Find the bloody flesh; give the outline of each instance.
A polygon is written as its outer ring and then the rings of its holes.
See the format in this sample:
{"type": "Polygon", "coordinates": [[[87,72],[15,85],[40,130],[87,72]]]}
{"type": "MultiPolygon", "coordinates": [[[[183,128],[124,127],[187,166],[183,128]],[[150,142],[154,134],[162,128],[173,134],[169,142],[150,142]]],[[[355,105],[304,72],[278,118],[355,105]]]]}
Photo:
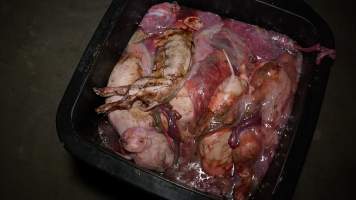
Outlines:
{"type": "Polygon", "coordinates": [[[272,159],[276,152],[280,132],[288,119],[301,68],[302,56],[299,50],[304,50],[287,36],[236,20],[222,18],[216,14],[186,8],[173,3],[163,3],[152,6],[142,20],[137,31],[129,43],[124,54],[115,67],[108,81],[108,87],[101,90],[101,95],[107,97],[105,106],[116,104],[125,105],[124,109],[118,106],[109,109],[108,118],[114,129],[101,128],[101,138],[109,142],[104,145],[127,159],[133,160],[138,166],[161,172],[165,177],[190,187],[219,196],[236,199],[246,199],[265,174],[272,159]]]}

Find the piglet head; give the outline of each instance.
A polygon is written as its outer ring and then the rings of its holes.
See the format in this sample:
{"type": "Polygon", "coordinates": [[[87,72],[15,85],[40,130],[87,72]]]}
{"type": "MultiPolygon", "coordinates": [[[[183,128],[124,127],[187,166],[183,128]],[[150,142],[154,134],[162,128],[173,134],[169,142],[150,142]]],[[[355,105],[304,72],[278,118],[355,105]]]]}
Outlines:
{"type": "Polygon", "coordinates": [[[121,136],[120,140],[121,144],[125,150],[126,150],[133,153],[139,153],[143,151],[151,145],[151,141],[149,137],[148,137],[150,133],[151,135],[152,130],[144,128],[138,127],[134,127],[136,128],[130,128],[125,131],[121,136]]]}

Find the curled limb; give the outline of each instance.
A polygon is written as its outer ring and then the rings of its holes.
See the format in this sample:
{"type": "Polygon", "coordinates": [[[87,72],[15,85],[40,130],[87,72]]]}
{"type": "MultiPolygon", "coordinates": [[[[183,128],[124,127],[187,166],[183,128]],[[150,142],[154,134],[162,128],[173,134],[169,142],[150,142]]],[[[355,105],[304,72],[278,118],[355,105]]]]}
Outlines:
{"type": "Polygon", "coordinates": [[[140,78],[131,84],[117,87],[98,88],[94,88],[94,92],[99,95],[104,97],[117,96],[121,97],[117,101],[105,104],[95,109],[99,113],[105,113],[119,109],[129,109],[135,101],[139,100],[145,105],[144,110],[148,110],[158,105],[163,103],[180,89],[185,77],[189,70],[190,66],[192,42],[192,34],[189,32],[181,30],[167,30],[160,39],[158,45],[159,47],[152,74],[148,76],[140,78]]]}
{"type": "Polygon", "coordinates": [[[152,78],[145,77],[138,80],[134,83],[132,85],[128,85],[115,87],[93,88],[94,92],[98,95],[102,97],[121,96],[137,94],[142,90],[148,89],[151,87],[159,86],[170,85],[172,84],[172,80],[170,80],[163,78],[152,79],[152,78]],[[128,94],[129,91],[132,94],[128,94]]]}
{"type": "Polygon", "coordinates": [[[335,49],[330,49],[323,46],[322,47],[319,43],[312,46],[304,48],[298,45],[296,45],[296,49],[300,50],[300,51],[308,53],[313,52],[318,52],[316,60],[316,64],[319,65],[324,57],[328,56],[333,59],[335,60],[336,58],[336,53],[335,49]]]}

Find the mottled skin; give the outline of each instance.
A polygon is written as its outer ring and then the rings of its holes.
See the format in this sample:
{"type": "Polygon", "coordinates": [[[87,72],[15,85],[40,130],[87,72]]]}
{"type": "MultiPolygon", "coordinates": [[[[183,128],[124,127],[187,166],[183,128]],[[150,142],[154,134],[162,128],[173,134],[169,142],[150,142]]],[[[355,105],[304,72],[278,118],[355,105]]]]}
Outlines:
{"type": "Polygon", "coordinates": [[[198,135],[203,134],[217,130],[222,127],[233,124],[235,121],[235,116],[230,116],[231,113],[228,111],[233,107],[234,107],[237,102],[239,98],[244,92],[246,89],[246,84],[243,80],[236,76],[233,68],[227,53],[223,50],[224,55],[229,67],[230,71],[230,77],[226,78],[222,83],[218,85],[208,104],[207,108],[207,112],[202,115],[205,116],[201,118],[199,122],[197,132],[198,130],[198,135]]]}
{"type": "Polygon", "coordinates": [[[106,104],[96,109],[100,113],[108,113],[109,120],[121,136],[121,146],[126,152],[126,158],[131,159],[139,166],[161,172],[168,170],[170,177],[196,188],[219,195],[226,195],[234,184],[233,191],[234,199],[242,200],[247,198],[253,187],[263,177],[274,154],[278,143],[277,129],[284,125],[290,112],[293,96],[297,88],[302,58],[294,42],[286,36],[235,20],[221,18],[214,14],[207,12],[188,10],[175,4],[163,3],[152,7],[141,22],[140,28],[132,38],[124,55],[115,67],[110,77],[107,87],[95,89],[96,93],[106,98],[106,104]],[[156,111],[163,105],[168,105],[171,110],[164,114],[160,113],[161,127],[155,127],[158,123],[152,118],[153,107],[156,111]],[[234,141],[239,141],[234,145],[229,145],[229,138],[236,129],[240,130],[234,141]],[[172,165],[177,152],[172,147],[172,143],[179,147],[179,163],[172,165]],[[239,129],[249,117],[257,120],[239,129]],[[173,112],[177,113],[174,123],[171,121],[173,112]],[[170,130],[174,130],[174,134],[166,134],[170,130]],[[239,180],[235,184],[233,180],[239,180]]]}
{"type": "Polygon", "coordinates": [[[230,174],[232,169],[233,165],[231,154],[231,149],[228,144],[227,141],[231,133],[231,129],[222,129],[206,136],[200,141],[199,146],[199,151],[201,158],[202,167],[204,171],[208,174],[212,176],[225,176],[230,174]]]}
{"type": "Polygon", "coordinates": [[[234,189],[234,200],[242,200],[246,199],[247,195],[251,190],[254,183],[253,181],[254,171],[253,167],[255,162],[257,161],[262,151],[262,136],[259,129],[255,127],[243,131],[243,132],[240,136],[240,143],[237,148],[232,150],[232,157],[235,164],[235,174],[240,177],[240,181],[234,189]]]}
{"type": "MultiPolygon", "coordinates": [[[[142,77],[146,73],[151,70],[152,66],[151,60],[147,50],[146,46],[137,42],[141,41],[145,36],[140,33],[136,33],[130,41],[129,45],[122,58],[118,61],[110,75],[107,86],[109,86],[104,90],[108,90],[121,86],[130,85],[142,77]]],[[[140,108],[141,106],[139,101],[133,105],[131,109],[125,110],[116,110],[112,112],[108,113],[109,120],[119,134],[121,134],[127,129],[133,127],[149,127],[153,124],[153,120],[151,116],[147,112],[143,112],[140,108]]],[[[109,95],[112,96],[106,99],[106,103],[110,103],[115,102],[122,99],[122,96],[113,95],[109,95]]]]}

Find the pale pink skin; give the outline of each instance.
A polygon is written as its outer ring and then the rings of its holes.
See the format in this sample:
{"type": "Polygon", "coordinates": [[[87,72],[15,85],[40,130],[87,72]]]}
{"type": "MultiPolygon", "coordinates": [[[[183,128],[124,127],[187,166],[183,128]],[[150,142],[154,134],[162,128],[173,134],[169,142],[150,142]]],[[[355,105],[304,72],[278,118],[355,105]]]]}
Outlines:
{"type": "MultiPolygon", "coordinates": [[[[129,45],[126,51],[128,58],[124,61],[119,60],[119,62],[115,66],[109,78],[108,84],[107,86],[111,87],[115,87],[129,85],[133,83],[138,79],[145,75],[149,74],[151,70],[152,66],[152,56],[147,49],[146,46],[141,43],[128,44],[129,45]]],[[[139,108],[139,103],[135,103],[131,109],[127,110],[116,110],[108,114],[109,120],[119,134],[122,134],[126,129],[134,127],[151,127],[153,123],[153,119],[148,112],[144,112],[139,108]]],[[[119,96],[114,96],[106,99],[106,103],[113,102],[122,98],[119,96]]]]}
{"type": "Polygon", "coordinates": [[[120,140],[122,145],[125,150],[131,153],[131,156],[136,164],[141,167],[161,172],[165,171],[169,167],[173,164],[174,154],[169,145],[164,135],[160,133],[156,132],[156,130],[152,128],[142,128],[138,127],[136,128],[130,128],[125,131],[121,136],[120,140]]]}
{"type": "MultiPolygon", "coordinates": [[[[128,47],[125,52],[128,58],[125,60],[120,59],[114,67],[109,78],[107,86],[112,87],[122,86],[131,84],[141,77],[150,73],[152,66],[152,56],[147,49],[146,46],[141,43],[134,43],[132,40],[138,40],[142,39],[136,36],[144,36],[137,32],[131,41],[128,47]]],[[[134,127],[151,127],[153,123],[153,120],[149,113],[145,112],[138,108],[139,106],[139,102],[134,104],[130,110],[116,110],[108,114],[108,118],[111,124],[119,135],[128,129],[134,127]]],[[[106,103],[117,101],[122,97],[117,96],[113,96],[106,99],[106,103]]],[[[128,159],[132,159],[133,155],[129,154],[121,154],[124,158],[128,159]]]]}

